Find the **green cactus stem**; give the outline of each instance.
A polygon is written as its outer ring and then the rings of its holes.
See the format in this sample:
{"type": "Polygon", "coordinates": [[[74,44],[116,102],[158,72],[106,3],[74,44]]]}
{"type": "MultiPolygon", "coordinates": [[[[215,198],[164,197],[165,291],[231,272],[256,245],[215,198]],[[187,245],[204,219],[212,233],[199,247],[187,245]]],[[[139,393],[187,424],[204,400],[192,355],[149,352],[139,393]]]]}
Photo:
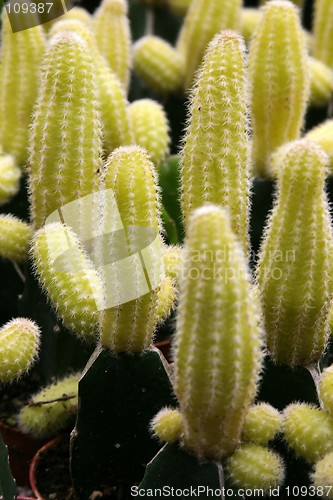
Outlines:
{"type": "Polygon", "coordinates": [[[26,318],[16,318],[3,325],[0,330],[0,382],[7,382],[18,378],[27,372],[36,359],[38,355],[40,340],[40,330],[36,323],[26,318]]]}
{"type": "Polygon", "coordinates": [[[19,182],[21,175],[21,169],[17,167],[14,157],[11,155],[0,155],[0,206],[8,202],[19,190],[19,182]]]}
{"type": "Polygon", "coordinates": [[[316,0],[315,5],[313,28],[313,56],[320,60],[328,66],[333,69],[333,3],[329,0],[316,0]]]}
{"type": "Polygon", "coordinates": [[[324,409],[331,415],[333,415],[333,366],[331,365],[325,369],[321,375],[319,383],[319,393],[324,409]]]}
{"type": "Polygon", "coordinates": [[[228,208],[231,216],[232,227],[242,243],[244,251],[248,246],[250,152],[249,148],[247,110],[247,90],[245,74],[245,46],[240,36],[230,31],[224,31],[213,39],[209,45],[194,87],[189,110],[189,120],[181,158],[182,188],[182,210],[186,226],[192,210],[206,203],[220,204],[228,208]]]}
{"type": "Polygon", "coordinates": [[[332,98],[333,94],[333,72],[331,68],[330,68],[322,62],[312,57],[309,57],[310,85],[310,98],[309,105],[319,107],[328,105],[332,98]]]}
{"type": "Polygon", "coordinates": [[[28,138],[30,118],[37,94],[40,65],[45,49],[45,39],[42,28],[39,26],[13,33],[11,27],[5,7],[2,11],[1,57],[0,76],[0,142],[5,153],[13,155],[18,165],[24,166],[28,158],[28,138]]]}
{"type": "Polygon", "coordinates": [[[162,408],[158,413],[153,419],[151,423],[151,429],[154,434],[163,442],[167,442],[172,443],[178,441],[181,436],[182,430],[182,416],[179,410],[171,408],[162,408]]]}
{"type": "Polygon", "coordinates": [[[292,365],[306,366],[319,360],[325,350],[329,333],[329,316],[333,290],[332,262],[333,242],[328,203],[324,187],[327,162],[327,157],[320,147],[306,140],[300,140],[287,146],[278,154],[281,162],[278,175],[278,192],[275,205],[270,215],[260,253],[257,270],[257,278],[263,309],[267,346],[274,362],[292,365]],[[302,203],[305,196],[308,203],[302,203]]]}
{"type": "Polygon", "coordinates": [[[250,407],[246,415],[243,431],[243,439],[259,445],[266,446],[269,441],[273,439],[280,430],[282,421],[282,417],[278,410],[269,404],[264,403],[260,403],[251,407],[250,407]]]}
{"type": "Polygon", "coordinates": [[[314,142],[320,146],[325,152],[328,156],[329,160],[329,173],[332,174],[333,172],[333,120],[330,119],[323,122],[309,131],[305,136],[305,139],[314,142]]]}
{"type": "Polygon", "coordinates": [[[327,498],[332,499],[333,495],[332,491],[333,489],[333,452],[326,455],[319,461],[315,464],[314,472],[311,476],[314,486],[318,489],[318,494],[320,491],[327,492],[327,498]]]}
{"type": "Polygon", "coordinates": [[[285,143],[299,138],[302,127],[309,94],[309,80],[308,57],[304,34],[301,27],[298,10],[291,2],[284,0],[272,0],[263,7],[261,19],[253,36],[250,48],[249,59],[249,77],[251,85],[251,119],[253,130],[253,160],[256,173],[265,177],[270,155],[280,146],[285,143]]]}
{"type": "Polygon", "coordinates": [[[245,259],[236,237],[231,229],[228,215],[222,208],[207,205],[194,211],[190,221],[180,282],[180,293],[177,320],[177,330],[174,356],[175,362],[174,385],[184,422],[183,445],[198,456],[217,460],[233,452],[240,443],[242,429],[247,412],[255,395],[260,367],[260,341],[257,306],[249,279],[245,259]]]}
{"type": "Polygon", "coordinates": [[[0,257],[18,262],[23,262],[27,261],[30,242],[32,235],[32,230],[29,224],[26,223],[16,217],[9,214],[4,215],[0,215],[0,257]]]}

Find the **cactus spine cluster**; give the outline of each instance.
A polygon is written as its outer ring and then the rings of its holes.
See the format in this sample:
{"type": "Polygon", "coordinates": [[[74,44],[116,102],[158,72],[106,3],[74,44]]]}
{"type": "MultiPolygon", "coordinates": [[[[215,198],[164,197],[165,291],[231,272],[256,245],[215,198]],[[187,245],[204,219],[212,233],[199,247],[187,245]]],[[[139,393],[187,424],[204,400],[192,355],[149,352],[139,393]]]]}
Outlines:
{"type": "Polygon", "coordinates": [[[13,155],[18,165],[24,166],[27,160],[28,137],[31,113],[37,93],[38,86],[36,82],[39,76],[40,65],[45,49],[45,38],[41,27],[36,27],[15,33],[12,32],[6,9],[3,9],[1,18],[2,22],[2,33],[0,79],[0,142],[5,153],[13,155]]]}
{"type": "Polygon", "coordinates": [[[255,170],[259,175],[265,176],[270,156],[274,150],[285,143],[299,138],[304,118],[309,92],[308,58],[304,35],[301,27],[298,10],[291,2],[283,0],[274,0],[267,3],[263,8],[262,16],[251,41],[249,57],[249,77],[251,85],[251,117],[253,132],[253,158],[255,170]]]}
{"type": "Polygon", "coordinates": [[[228,215],[224,209],[209,205],[194,211],[190,219],[181,275],[175,351],[175,362],[174,385],[183,418],[183,441],[185,446],[200,456],[217,460],[233,452],[239,444],[245,416],[255,394],[260,366],[260,346],[258,312],[249,280],[245,259],[236,237],[232,232],[228,215]],[[214,304],[210,301],[214,296],[214,304]]]}
{"type": "Polygon", "coordinates": [[[244,57],[245,47],[239,35],[230,31],[225,31],[215,37],[209,45],[193,91],[190,107],[190,115],[181,158],[182,188],[182,212],[187,225],[190,212],[205,203],[221,204],[229,209],[233,229],[242,243],[244,250],[248,248],[248,226],[250,155],[248,136],[247,102],[247,94],[244,57]]]}
{"type": "Polygon", "coordinates": [[[0,382],[7,382],[17,378],[26,373],[37,357],[40,343],[40,330],[36,323],[26,318],[16,318],[6,323],[0,330],[0,357],[1,361],[0,368],[0,382]]]}
{"type": "Polygon", "coordinates": [[[278,194],[266,228],[266,232],[262,246],[257,271],[257,277],[262,303],[267,345],[271,355],[276,362],[292,365],[308,365],[319,360],[325,349],[329,333],[328,324],[333,290],[332,267],[333,243],[328,204],[324,187],[327,162],[327,157],[320,147],[306,140],[301,140],[286,146],[283,151],[278,179],[278,194]],[[306,197],[307,203],[303,202],[306,197]]]}

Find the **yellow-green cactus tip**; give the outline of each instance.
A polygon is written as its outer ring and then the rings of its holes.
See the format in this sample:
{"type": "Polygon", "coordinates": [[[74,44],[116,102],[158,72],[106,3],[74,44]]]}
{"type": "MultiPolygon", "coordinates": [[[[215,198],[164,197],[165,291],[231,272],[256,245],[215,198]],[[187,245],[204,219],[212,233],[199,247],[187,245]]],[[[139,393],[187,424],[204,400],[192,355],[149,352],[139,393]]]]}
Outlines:
{"type": "Polygon", "coordinates": [[[147,150],[153,163],[157,165],[165,158],[169,151],[170,138],[169,133],[169,123],[163,106],[151,99],[142,99],[134,102],[128,107],[129,119],[132,124],[135,143],[147,150]]]}
{"type": "Polygon", "coordinates": [[[333,451],[333,419],[325,412],[312,406],[305,404],[291,404],[284,410],[283,429],[284,437],[291,448],[293,448],[297,455],[305,459],[311,463],[315,462],[322,458],[325,454],[333,451]]]}
{"type": "Polygon", "coordinates": [[[318,495],[322,490],[324,493],[326,498],[333,499],[333,452],[326,455],[319,461],[315,464],[314,471],[311,477],[314,485],[317,489],[318,495]]]}
{"type": "Polygon", "coordinates": [[[325,369],[322,374],[320,378],[319,387],[319,392],[321,400],[326,411],[333,415],[333,364],[331,366],[325,369]]]}
{"type": "Polygon", "coordinates": [[[149,35],[138,40],[134,46],[133,62],[134,68],[138,75],[144,82],[147,86],[159,93],[164,94],[172,93],[178,90],[181,86],[184,76],[184,61],[182,56],[166,41],[156,36],[149,35]]]}
{"type": "Polygon", "coordinates": [[[285,473],[283,461],[278,454],[266,448],[253,444],[245,444],[236,450],[234,454],[229,457],[227,461],[227,465],[228,473],[233,484],[238,487],[252,489],[259,488],[266,492],[271,488],[275,488],[282,484],[284,479],[285,473]]]}
{"type": "Polygon", "coordinates": [[[168,442],[172,443],[176,441],[180,438],[182,430],[182,416],[178,409],[162,408],[153,419],[151,423],[151,430],[161,441],[168,442]]]}
{"type": "Polygon", "coordinates": [[[310,100],[309,104],[316,107],[325,106],[331,101],[333,93],[333,72],[331,68],[326,65],[322,62],[314,58],[309,57],[310,85],[310,100]]]}
{"type": "Polygon", "coordinates": [[[23,407],[19,414],[19,426],[24,433],[29,434],[37,438],[46,438],[54,435],[59,431],[66,428],[70,423],[74,423],[78,402],[78,383],[80,374],[73,374],[46,387],[32,397],[28,404],[23,407]]]}
{"type": "Polygon", "coordinates": [[[18,262],[25,262],[28,258],[29,245],[32,235],[32,230],[29,224],[28,224],[14,216],[8,214],[4,215],[0,215],[0,257],[18,262]]]}
{"type": "Polygon", "coordinates": [[[6,323],[0,330],[0,382],[7,382],[18,378],[22,375],[27,372],[36,359],[38,354],[40,342],[40,329],[34,321],[26,318],[16,318],[6,323]]]}
{"type": "Polygon", "coordinates": [[[278,410],[269,404],[261,403],[251,407],[247,412],[243,429],[243,439],[260,445],[266,445],[279,432],[282,420],[282,417],[278,410]]]}
{"type": "Polygon", "coordinates": [[[0,205],[7,203],[19,190],[19,180],[21,176],[21,170],[17,166],[14,157],[11,155],[1,155],[0,158],[0,205]]]}
{"type": "Polygon", "coordinates": [[[328,156],[329,160],[329,173],[332,174],[333,172],[333,120],[330,119],[323,122],[319,125],[310,130],[306,135],[305,139],[312,141],[322,147],[322,148],[328,156]]]}

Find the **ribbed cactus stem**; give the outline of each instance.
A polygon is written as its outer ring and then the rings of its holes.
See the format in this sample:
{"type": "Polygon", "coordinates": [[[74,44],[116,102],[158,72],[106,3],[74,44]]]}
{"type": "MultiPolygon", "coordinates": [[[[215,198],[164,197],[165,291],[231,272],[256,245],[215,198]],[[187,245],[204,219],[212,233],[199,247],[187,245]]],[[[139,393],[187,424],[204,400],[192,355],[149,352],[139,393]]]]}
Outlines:
{"type": "Polygon", "coordinates": [[[329,173],[332,174],[333,172],[333,120],[330,119],[323,122],[311,130],[305,135],[305,139],[314,142],[320,146],[325,152],[328,156],[329,160],[329,173]]]}
{"type": "Polygon", "coordinates": [[[225,209],[211,205],[207,205],[194,211],[191,217],[184,250],[184,256],[180,282],[180,293],[177,320],[177,329],[174,356],[175,362],[174,385],[184,422],[184,445],[199,456],[217,460],[233,452],[239,443],[246,413],[255,395],[260,367],[260,344],[257,306],[250,283],[245,258],[237,239],[231,229],[229,218],[225,209]]]}
{"type": "Polygon", "coordinates": [[[32,230],[30,225],[16,217],[9,214],[4,215],[0,215],[0,257],[18,262],[22,262],[27,261],[30,242],[32,235],[32,230]]]}
{"type": "Polygon", "coordinates": [[[128,103],[125,94],[124,90],[118,78],[115,74],[109,67],[105,59],[101,54],[98,49],[94,35],[88,26],[83,26],[81,22],[73,20],[60,21],[54,25],[50,32],[51,36],[57,33],[67,31],[78,34],[86,43],[92,56],[94,72],[97,82],[97,93],[102,125],[103,125],[104,149],[109,153],[115,148],[124,145],[132,144],[134,140],[127,108],[128,103]]]}
{"type": "Polygon", "coordinates": [[[272,0],[263,7],[261,19],[253,36],[249,56],[249,75],[251,86],[251,115],[253,131],[253,155],[255,170],[260,175],[265,175],[269,157],[275,149],[285,143],[299,138],[304,118],[309,92],[309,76],[307,51],[304,34],[301,27],[298,10],[291,2],[284,0],[272,0]]]}
{"type": "MultiPolygon", "coordinates": [[[[117,306],[104,310],[102,314],[102,330],[101,341],[103,345],[114,351],[122,351],[137,352],[147,348],[151,344],[157,320],[158,292],[163,284],[163,250],[161,238],[159,232],[161,226],[160,219],[160,206],[157,187],[157,181],[155,169],[146,152],[137,146],[117,148],[109,157],[106,163],[104,175],[105,188],[113,191],[123,226],[124,245],[127,249],[123,257],[128,257],[128,276],[124,276],[120,271],[113,271],[112,281],[105,268],[104,280],[106,284],[112,282],[112,292],[119,301],[117,306]],[[125,295],[134,293],[133,300],[121,299],[125,290],[125,295]],[[151,235],[151,242],[144,243],[146,233],[151,235]],[[141,251],[143,245],[145,252],[141,251]]],[[[118,233],[110,232],[107,242],[101,250],[101,259],[117,260],[117,246],[115,240],[118,233]]],[[[106,228],[111,221],[106,213],[103,222],[106,228]]]]}
{"type": "Polygon", "coordinates": [[[66,326],[74,330],[76,334],[84,340],[96,342],[99,330],[99,311],[103,306],[103,291],[102,282],[88,257],[83,250],[78,239],[71,229],[58,223],[53,223],[46,226],[35,233],[31,251],[36,272],[41,285],[46,292],[51,303],[66,326]]]}
{"type": "Polygon", "coordinates": [[[40,339],[40,330],[36,323],[27,318],[16,318],[6,323],[0,330],[0,382],[7,382],[17,378],[26,373],[36,359],[38,354],[40,339]]]}
{"type": "Polygon", "coordinates": [[[281,157],[277,199],[270,216],[260,254],[257,272],[257,277],[262,301],[267,345],[273,359],[277,362],[293,365],[306,365],[318,361],[324,352],[329,334],[328,325],[333,289],[332,263],[333,243],[328,203],[324,189],[327,161],[327,157],[320,147],[306,140],[301,140],[286,146],[281,157]]]}
{"type": "Polygon", "coordinates": [[[169,151],[170,138],[169,135],[169,123],[164,108],[158,103],[150,99],[142,99],[134,102],[130,105],[128,109],[130,120],[133,126],[134,142],[147,150],[153,163],[157,165],[165,158],[169,151]]]}
{"type": "Polygon", "coordinates": [[[0,206],[8,202],[19,190],[19,182],[21,175],[21,169],[18,167],[14,158],[12,155],[0,155],[0,206]]]}
{"type": "Polygon", "coordinates": [[[333,73],[332,69],[320,61],[312,57],[309,57],[310,85],[310,100],[309,104],[313,106],[324,106],[328,104],[331,100],[333,95],[333,73]]]}
{"type": "MultiPolygon", "coordinates": [[[[100,165],[101,143],[101,130],[92,58],[84,41],[79,35],[67,32],[57,34],[51,41],[44,62],[40,88],[31,128],[30,166],[29,187],[32,219],[36,229],[42,226],[49,215],[64,204],[94,192],[99,188],[98,171],[100,165]]],[[[80,209],[77,216],[80,220],[80,209]]]]}
{"type": "Polygon", "coordinates": [[[313,56],[320,60],[333,69],[333,3],[329,0],[316,0],[315,5],[313,28],[313,56]]]}
{"type": "Polygon", "coordinates": [[[239,26],[241,2],[240,0],[193,0],[190,5],[178,38],[176,47],[183,56],[185,60],[185,75],[184,88],[187,89],[191,86],[195,73],[201,62],[208,44],[217,33],[225,29],[237,30],[239,26]]]}
{"type": "Polygon", "coordinates": [[[102,55],[104,56],[113,72],[117,75],[126,92],[128,91],[131,63],[131,35],[128,16],[127,18],[127,0],[103,0],[100,6],[95,13],[93,20],[93,27],[95,34],[98,47],[102,55]]]}
{"type": "Polygon", "coordinates": [[[176,51],[168,42],[157,36],[147,35],[137,41],[133,48],[133,62],[135,71],[148,87],[161,94],[168,94],[179,90],[183,81],[185,68],[183,56],[176,51]]]}
{"type": "Polygon", "coordinates": [[[225,31],[215,37],[209,45],[194,88],[189,109],[189,120],[181,158],[182,184],[182,212],[187,226],[191,210],[207,203],[219,204],[228,208],[231,216],[232,227],[242,243],[244,250],[248,245],[248,231],[250,155],[248,133],[247,100],[247,91],[244,60],[245,46],[240,36],[230,31],[225,31]]]}
{"type": "Polygon", "coordinates": [[[31,113],[37,95],[40,66],[45,48],[45,38],[41,27],[36,27],[13,33],[9,21],[6,9],[2,8],[1,54],[0,79],[0,143],[3,147],[4,152],[13,155],[17,163],[22,166],[26,163],[28,156],[28,136],[31,113]]]}

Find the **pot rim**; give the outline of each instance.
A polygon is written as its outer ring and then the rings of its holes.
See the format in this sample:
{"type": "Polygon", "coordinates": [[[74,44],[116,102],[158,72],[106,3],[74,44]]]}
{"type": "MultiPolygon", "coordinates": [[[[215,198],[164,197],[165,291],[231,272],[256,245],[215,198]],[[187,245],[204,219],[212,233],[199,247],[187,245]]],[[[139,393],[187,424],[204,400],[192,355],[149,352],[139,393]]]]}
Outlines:
{"type": "Polygon", "coordinates": [[[45,500],[38,490],[35,479],[37,466],[40,460],[41,455],[55,444],[61,439],[61,435],[58,435],[47,442],[39,449],[32,459],[29,470],[29,480],[31,488],[35,496],[40,500],[45,500]]]}

